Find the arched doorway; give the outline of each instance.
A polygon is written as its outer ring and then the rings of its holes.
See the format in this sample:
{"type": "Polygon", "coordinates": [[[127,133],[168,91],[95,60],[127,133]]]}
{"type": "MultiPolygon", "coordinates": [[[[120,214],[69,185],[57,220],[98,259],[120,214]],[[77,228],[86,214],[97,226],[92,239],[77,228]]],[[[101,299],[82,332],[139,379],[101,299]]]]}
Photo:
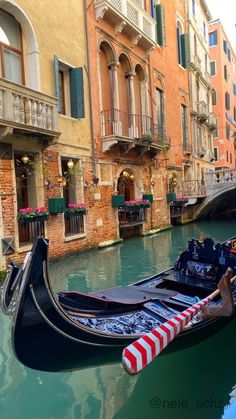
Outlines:
{"type": "Polygon", "coordinates": [[[121,173],[118,179],[117,186],[117,190],[119,195],[124,195],[125,197],[125,201],[130,201],[135,199],[135,178],[134,174],[131,169],[126,169],[121,172],[121,173]]]}

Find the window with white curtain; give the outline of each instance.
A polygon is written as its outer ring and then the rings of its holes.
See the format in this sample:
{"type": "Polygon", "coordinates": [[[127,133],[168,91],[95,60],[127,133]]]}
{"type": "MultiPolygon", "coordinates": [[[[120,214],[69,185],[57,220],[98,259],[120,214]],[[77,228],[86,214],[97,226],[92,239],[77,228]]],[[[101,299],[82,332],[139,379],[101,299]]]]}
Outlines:
{"type": "Polygon", "coordinates": [[[14,17],[0,9],[0,75],[1,77],[19,84],[23,84],[22,63],[23,59],[22,46],[22,38],[21,29],[20,25],[14,17]]]}

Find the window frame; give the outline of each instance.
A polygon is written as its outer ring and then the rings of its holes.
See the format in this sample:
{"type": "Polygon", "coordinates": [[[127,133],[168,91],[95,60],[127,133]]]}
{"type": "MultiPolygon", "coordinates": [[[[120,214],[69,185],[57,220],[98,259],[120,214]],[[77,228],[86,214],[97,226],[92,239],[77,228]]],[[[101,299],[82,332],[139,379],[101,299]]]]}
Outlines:
{"type": "Polygon", "coordinates": [[[216,60],[212,60],[214,61],[210,61],[210,73],[211,77],[212,77],[216,76],[217,72],[217,67],[216,60]],[[215,72],[216,73],[212,74],[212,64],[214,64],[214,68],[215,72]]]}
{"type": "Polygon", "coordinates": [[[24,60],[23,39],[21,24],[20,26],[20,24],[15,17],[6,11],[0,8],[0,12],[1,11],[7,14],[12,18],[19,24],[20,32],[20,43],[21,49],[19,50],[16,48],[8,45],[3,42],[0,41],[0,53],[1,61],[0,65],[1,65],[2,78],[11,82],[16,83],[16,82],[6,78],[5,64],[4,53],[5,50],[8,50],[20,56],[21,70],[21,77],[22,85],[25,85],[25,81],[24,60]]]}
{"type": "Polygon", "coordinates": [[[219,31],[215,30],[209,33],[209,47],[211,47],[217,45],[218,41],[218,32],[219,31]],[[216,42],[214,43],[210,42],[213,41],[212,40],[216,42]]]}

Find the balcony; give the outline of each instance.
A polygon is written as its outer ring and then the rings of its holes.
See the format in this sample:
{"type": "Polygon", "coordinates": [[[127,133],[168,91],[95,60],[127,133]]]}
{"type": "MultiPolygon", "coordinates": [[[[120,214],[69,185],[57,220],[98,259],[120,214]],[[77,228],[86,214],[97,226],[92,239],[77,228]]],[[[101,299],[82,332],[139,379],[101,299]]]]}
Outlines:
{"type": "Polygon", "coordinates": [[[194,56],[194,63],[195,69],[199,72],[201,72],[201,60],[197,54],[194,56]]]}
{"type": "Polygon", "coordinates": [[[186,154],[190,154],[188,155],[192,154],[192,145],[191,145],[187,143],[183,143],[183,153],[186,154]]]}
{"type": "Polygon", "coordinates": [[[130,209],[126,208],[119,208],[118,213],[119,223],[120,227],[130,227],[135,225],[139,225],[145,223],[147,220],[147,209],[145,208],[136,208],[130,209]]]}
{"type": "Polygon", "coordinates": [[[207,121],[209,116],[208,108],[207,104],[203,101],[199,102],[197,107],[198,111],[198,118],[200,123],[203,123],[207,121]]]}
{"type": "Polygon", "coordinates": [[[116,34],[123,33],[129,37],[134,45],[138,45],[146,51],[156,45],[156,21],[134,0],[94,0],[96,19],[99,20],[104,19],[115,28],[116,34]]]}
{"type": "Polygon", "coordinates": [[[58,119],[57,100],[56,98],[20,85],[14,83],[6,80],[0,79],[0,124],[2,137],[8,133],[14,133],[39,137],[43,139],[51,140],[59,136],[60,134],[58,130],[58,119]]]}
{"type": "Polygon", "coordinates": [[[216,117],[214,113],[210,113],[208,117],[208,119],[207,124],[210,130],[213,131],[215,130],[217,126],[217,122],[216,117]]]}
{"type": "Polygon", "coordinates": [[[205,75],[205,79],[208,84],[211,84],[211,76],[210,75],[206,70],[205,75]]]}
{"type": "Polygon", "coordinates": [[[197,151],[198,156],[201,158],[203,158],[207,153],[207,151],[205,147],[199,147],[197,151]]]}
{"type": "Polygon", "coordinates": [[[117,145],[120,147],[122,154],[127,154],[133,148],[139,156],[143,155],[145,152],[150,151],[152,155],[156,155],[158,151],[161,151],[169,148],[169,141],[165,133],[164,127],[154,124],[151,116],[131,114],[115,109],[101,111],[101,126],[102,148],[102,152],[109,152],[113,146],[117,145]]]}

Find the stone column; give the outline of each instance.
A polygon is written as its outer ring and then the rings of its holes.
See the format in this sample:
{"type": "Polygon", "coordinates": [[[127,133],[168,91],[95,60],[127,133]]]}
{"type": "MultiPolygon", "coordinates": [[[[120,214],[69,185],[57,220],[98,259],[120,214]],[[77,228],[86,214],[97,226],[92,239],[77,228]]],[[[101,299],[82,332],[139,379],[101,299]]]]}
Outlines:
{"type": "Polygon", "coordinates": [[[129,111],[130,115],[129,126],[129,137],[136,138],[138,137],[138,127],[137,128],[138,121],[136,121],[136,117],[135,116],[136,113],[135,100],[134,82],[134,78],[136,74],[135,72],[130,72],[125,75],[128,81],[129,95],[129,111]]]}
{"type": "Polygon", "coordinates": [[[121,135],[122,133],[122,127],[120,119],[119,106],[119,99],[118,78],[118,73],[117,71],[119,64],[118,62],[113,62],[108,65],[110,72],[111,76],[112,96],[112,102],[113,104],[112,109],[113,115],[112,119],[113,123],[113,134],[117,135],[121,135]]]}

